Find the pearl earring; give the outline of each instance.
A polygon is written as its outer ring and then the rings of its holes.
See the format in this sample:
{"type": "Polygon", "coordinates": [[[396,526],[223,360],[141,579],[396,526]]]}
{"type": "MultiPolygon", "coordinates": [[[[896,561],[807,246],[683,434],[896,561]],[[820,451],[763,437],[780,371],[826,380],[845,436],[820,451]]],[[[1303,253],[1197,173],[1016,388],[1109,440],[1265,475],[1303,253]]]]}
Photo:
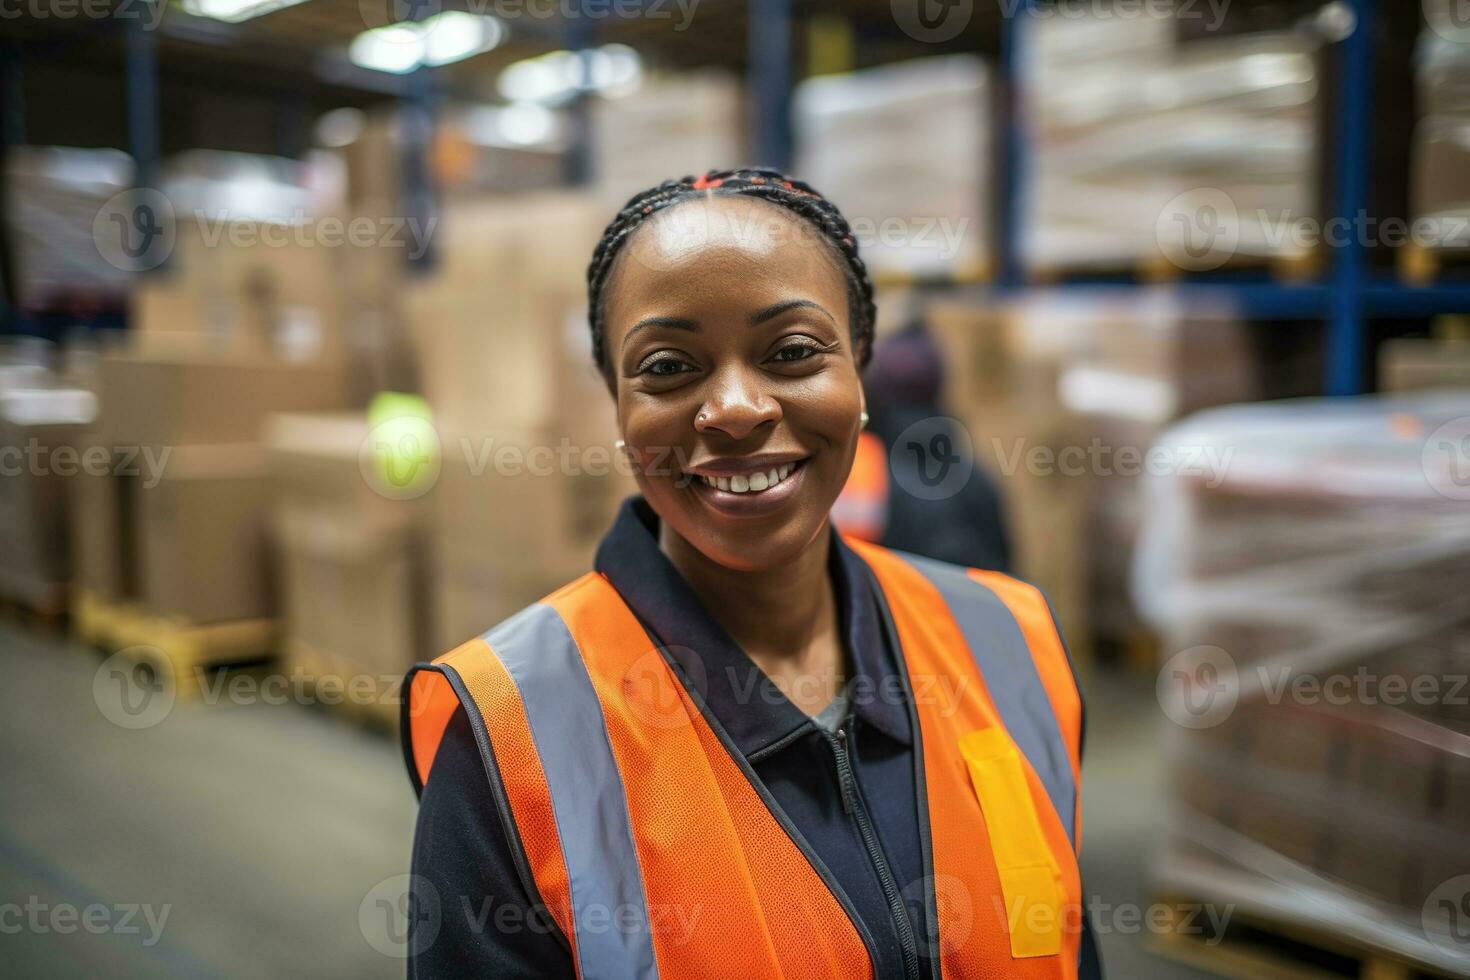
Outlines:
{"type": "Polygon", "coordinates": [[[865,410],[860,411],[860,428],[865,428],[869,421],[869,413],[865,410]]]}
{"type": "Polygon", "coordinates": [[[615,447],[618,451],[622,451],[626,449],[626,441],[620,438],[614,442],[615,447]]]}

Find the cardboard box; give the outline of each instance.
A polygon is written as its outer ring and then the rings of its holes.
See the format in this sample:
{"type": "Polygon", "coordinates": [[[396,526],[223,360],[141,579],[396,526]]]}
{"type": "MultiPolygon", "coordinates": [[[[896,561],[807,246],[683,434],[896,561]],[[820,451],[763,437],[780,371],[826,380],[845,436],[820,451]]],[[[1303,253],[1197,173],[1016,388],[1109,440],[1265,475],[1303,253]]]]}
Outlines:
{"type": "Polygon", "coordinates": [[[616,98],[594,97],[591,107],[591,141],[595,190],[604,210],[618,208],[636,193],[668,179],[739,166],[747,160],[744,94],[740,81],[724,72],[702,71],[646,79],[634,94],[616,98]]]}
{"type": "MultiPolygon", "coordinates": [[[[450,106],[438,110],[425,156],[434,187],[447,199],[488,194],[517,194],[561,186],[565,176],[565,145],[554,140],[531,145],[513,145],[501,134],[503,108],[483,106],[464,107],[450,106]]],[[[357,137],[343,148],[349,204],[355,207],[371,202],[398,200],[403,190],[406,114],[394,108],[369,112],[357,137]]]]}
{"type": "Polygon", "coordinates": [[[134,596],[130,497],[124,495],[124,483],[112,474],[118,460],[93,429],[79,438],[79,447],[84,456],[97,460],[97,466],[85,468],[72,483],[69,504],[69,552],[74,587],[110,602],[134,596]]]}
{"type": "Polygon", "coordinates": [[[107,354],[101,359],[101,440],[110,447],[158,447],[203,444],[259,442],[266,416],[279,411],[335,409],[343,404],[344,380],[341,367],[325,363],[296,365],[266,358],[238,357],[188,350],[107,354]]]}
{"type": "Polygon", "coordinates": [[[385,533],[425,526],[430,515],[430,486],[423,497],[399,500],[380,492],[372,479],[374,431],[363,414],[343,412],[320,413],[278,413],[267,418],[263,440],[269,458],[276,506],[308,519],[347,519],[352,526],[385,533]]]}
{"type": "Polygon", "coordinates": [[[800,83],[792,99],[798,143],[795,172],[839,206],[852,227],[868,268],[877,275],[982,277],[991,265],[989,199],[991,90],[986,66],[979,57],[962,54],[912,60],[843,74],[812,78],[800,83]]]}
{"type": "Polygon", "coordinates": [[[460,554],[503,568],[517,567],[521,576],[566,580],[590,569],[595,547],[607,530],[623,498],[636,491],[636,484],[609,440],[588,446],[552,430],[460,433],[447,437],[444,465],[435,499],[437,537],[452,542],[460,554]]]}
{"type": "Polygon", "coordinates": [[[335,669],[384,677],[398,675],[418,660],[434,655],[427,618],[425,547],[430,498],[390,499],[377,492],[363,468],[364,446],[370,448],[371,430],[364,416],[348,413],[275,415],[268,421],[267,442],[274,491],[273,524],[280,562],[282,607],[287,654],[315,671],[325,662],[335,669]]]}
{"type": "Polygon", "coordinates": [[[504,201],[477,202],[447,209],[436,237],[437,267],[430,277],[413,287],[405,302],[412,334],[422,364],[423,390],[439,421],[449,428],[476,431],[540,429],[577,421],[587,415],[611,419],[610,399],[592,360],[585,307],[585,269],[603,227],[605,215],[581,195],[545,194],[504,201]]]}
{"type": "Polygon", "coordinates": [[[258,443],[174,446],[159,483],[149,486],[139,477],[121,477],[121,482],[130,483],[139,600],[153,613],[178,616],[196,624],[270,617],[276,612],[267,530],[271,488],[265,452],[258,443]]]}
{"type": "Polygon", "coordinates": [[[1437,388],[1470,388],[1470,341],[1455,341],[1414,338],[1397,338],[1384,341],[1379,353],[1379,390],[1386,392],[1398,392],[1437,388]]]}
{"type": "Polygon", "coordinates": [[[187,213],[178,215],[176,241],[168,263],[134,284],[130,324],[142,341],[193,338],[212,350],[260,354],[280,350],[298,352],[297,357],[337,356],[340,346],[340,294],[336,273],[347,241],[337,241],[337,230],[314,222],[280,223],[215,220],[209,213],[187,213]]]}
{"type": "Polygon", "coordinates": [[[81,476],[84,462],[78,443],[96,414],[96,399],[89,391],[51,389],[0,391],[0,594],[45,611],[61,610],[70,578],[68,534],[69,483],[81,476]]]}
{"type": "Polygon", "coordinates": [[[505,619],[571,581],[574,575],[526,574],[504,561],[503,555],[496,561],[481,553],[459,547],[453,542],[441,538],[436,549],[432,574],[432,616],[435,654],[449,651],[464,642],[484,633],[505,619]]]}
{"type": "Polygon", "coordinates": [[[289,508],[277,510],[275,531],[278,544],[284,635],[288,652],[295,649],[353,671],[382,676],[399,676],[415,663],[441,652],[432,649],[426,615],[427,595],[421,536],[407,533],[383,533],[339,516],[336,520],[294,513],[289,508]]]}

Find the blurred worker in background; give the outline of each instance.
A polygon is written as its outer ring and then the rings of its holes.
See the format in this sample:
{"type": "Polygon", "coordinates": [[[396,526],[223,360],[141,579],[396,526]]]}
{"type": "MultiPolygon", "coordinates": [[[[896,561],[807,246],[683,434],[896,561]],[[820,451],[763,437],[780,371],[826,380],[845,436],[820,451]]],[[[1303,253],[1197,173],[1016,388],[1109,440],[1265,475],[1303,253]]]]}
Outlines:
{"type": "Polygon", "coordinates": [[[916,321],[899,333],[878,343],[863,380],[871,418],[862,438],[851,476],[832,511],[833,520],[840,531],[887,547],[960,565],[1010,573],[1011,555],[999,492],[976,460],[962,483],[938,493],[923,492],[936,464],[929,449],[936,439],[950,446],[969,446],[969,440],[956,431],[962,423],[948,416],[939,405],[945,376],[941,355],[921,323],[916,321]]]}

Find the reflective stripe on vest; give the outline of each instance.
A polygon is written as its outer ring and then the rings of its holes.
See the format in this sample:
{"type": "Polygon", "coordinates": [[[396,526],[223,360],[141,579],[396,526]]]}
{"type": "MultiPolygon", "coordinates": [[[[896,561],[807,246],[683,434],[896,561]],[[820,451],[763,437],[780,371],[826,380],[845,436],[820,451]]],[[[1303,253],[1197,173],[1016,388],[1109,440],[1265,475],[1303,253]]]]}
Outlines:
{"type": "MultiPolygon", "coordinates": [[[[542,900],[567,937],[582,978],[717,975],[737,961],[746,976],[870,977],[872,967],[862,935],[821,864],[803,850],[788,823],[605,578],[590,574],[410,677],[405,729],[410,763],[421,786],[449,718],[462,700],[478,732],[492,783],[503,785],[505,815],[523,852],[530,893],[542,900]]],[[[1065,812],[1076,795],[1070,748],[1057,744],[1068,727],[1036,664],[1027,678],[1019,657],[1039,650],[1020,617],[1004,618],[1015,600],[1035,622],[1030,605],[945,565],[912,562],[884,549],[853,543],[874,572],[895,627],[919,725],[925,806],[934,865],[928,900],[945,977],[1076,977],[1081,889],[1065,812]],[[1000,655],[998,635],[1013,646],[1000,655]]]]}
{"type": "MultiPolygon", "coordinates": [[[[983,580],[967,574],[965,569],[905,553],[902,557],[919,570],[939,592],[961,630],[1003,724],[1042,781],[1070,839],[1076,844],[1077,770],[1072,748],[1077,742],[1064,739],[1048,689],[1043,683],[1038,663],[1051,653],[1046,649],[1035,655],[1011,606],[983,580]]],[[[1080,702],[1073,687],[1071,701],[1080,713],[1080,702]]],[[[1001,575],[1006,582],[1021,585],[1001,575]]]]}

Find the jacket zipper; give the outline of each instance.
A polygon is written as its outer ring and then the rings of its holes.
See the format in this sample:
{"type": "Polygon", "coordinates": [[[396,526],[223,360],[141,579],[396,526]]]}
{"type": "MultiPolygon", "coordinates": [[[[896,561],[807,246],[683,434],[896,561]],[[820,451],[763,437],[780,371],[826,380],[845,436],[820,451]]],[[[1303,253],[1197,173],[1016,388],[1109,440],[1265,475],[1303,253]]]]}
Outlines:
{"type": "Polygon", "coordinates": [[[899,890],[877,840],[871,821],[856,791],[855,780],[847,747],[847,733],[845,728],[840,728],[833,734],[825,733],[834,754],[844,811],[853,817],[887,900],[902,949],[906,976],[912,980],[919,980],[920,974],[916,943],[910,921],[899,890]]]}

